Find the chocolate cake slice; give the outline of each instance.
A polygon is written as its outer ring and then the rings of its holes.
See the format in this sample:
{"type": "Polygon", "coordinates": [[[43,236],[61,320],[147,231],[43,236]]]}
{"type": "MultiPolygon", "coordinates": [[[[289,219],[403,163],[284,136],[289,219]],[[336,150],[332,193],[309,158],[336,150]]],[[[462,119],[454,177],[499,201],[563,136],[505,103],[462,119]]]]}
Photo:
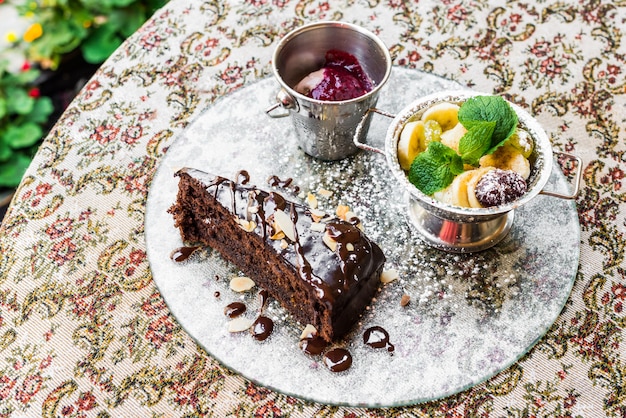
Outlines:
{"type": "Polygon", "coordinates": [[[288,201],[278,192],[265,191],[248,184],[250,178],[245,171],[240,172],[235,181],[186,167],[175,174],[179,177],[179,187],[176,201],[169,209],[185,243],[191,245],[207,245],[220,252],[225,259],[234,264],[279,302],[302,325],[310,324],[316,327],[320,336],[328,341],[341,337],[350,330],[377,291],[385,257],[380,248],[366,237],[355,224],[328,215],[324,215],[304,205],[288,201]]]}

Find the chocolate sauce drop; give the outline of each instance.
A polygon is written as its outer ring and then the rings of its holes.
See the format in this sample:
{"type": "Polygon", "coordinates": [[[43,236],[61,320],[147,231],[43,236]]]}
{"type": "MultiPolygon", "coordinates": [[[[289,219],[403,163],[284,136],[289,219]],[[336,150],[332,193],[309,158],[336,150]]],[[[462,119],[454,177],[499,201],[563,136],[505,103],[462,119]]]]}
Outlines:
{"type": "Polygon", "coordinates": [[[215,291],[214,293],[214,297],[217,298],[218,298],[222,295],[221,294],[219,291],[215,291]]]}
{"type": "Polygon", "coordinates": [[[322,353],[328,345],[328,344],[322,337],[315,335],[310,337],[300,340],[299,345],[300,349],[306,354],[311,355],[317,355],[322,353]]]}
{"type": "Polygon", "coordinates": [[[269,294],[267,290],[264,289],[259,292],[260,312],[262,313],[264,310],[267,304],[269,296],[269,294]]]}
{"type": "Polygon", "coordinates": [[[251,329],[253,337],[257,340],[262,341],[268,338],[271,334],[273,330],[274,325],[273,321],[269,318],[264,316],[259,316],[253,324],[251,329]]]}
{"type": "Polygon", "coordinates": [[[335,372],[339,372],[344,371],[350,368],[352,363],[352,357],[349,351],[343,348],[334,348],[325,353],[324,358],[324,363],[331,371],[335,372]]]}
{"type": "Polygon", "coordinates": [[[242,314],[247,310],[246,305],[241,302],[232,302],[226,306],[224,310],[224,314],[230,318],[234,318],[241,315],[242,314]]]}
{"type": "Polygon", "coordinates": [[[363,340],[365,344],[373,348],[386,348],[388,352],[393,352],[395,349],[394,345],[389,342],[389,335],[386,330],[379,326],[374,326],[365,330],[363,336],[363,340]]]}
{"type": "Polygon", "coordinates": [[[186,260],[200,247],[196,246],[183,246],[173,250],[169,257],[176,262],[182,262],[186,260]]]}

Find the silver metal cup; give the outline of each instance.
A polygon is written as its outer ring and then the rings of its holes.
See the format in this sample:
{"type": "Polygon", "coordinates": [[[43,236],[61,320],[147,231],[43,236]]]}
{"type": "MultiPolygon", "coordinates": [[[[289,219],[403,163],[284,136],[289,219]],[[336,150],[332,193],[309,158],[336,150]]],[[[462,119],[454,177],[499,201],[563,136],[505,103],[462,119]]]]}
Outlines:
{"type": "MultiPolygon", "coordinates": [[[[319,159],[332,161],[342,159],[355,153],[358,149],[353,140],[357,127],[370,108],[375,106],[381,89],[388,79],[391,71],[391,59],[389,51],[379,38],[364,28],[349,23],[334,21],[324,21],[306,25],[294,30],[285,36],[278,44],[273,55],[273,73],[282,87],[277,96],[277,103],[266,110],[267,114],[272,117],[291,116],[300,147],[308,154],[319,159]],[[340,50],[355,56],[372,82],[374,88],[369,92],[354,99],[339,101],[323,101],[314,99],[297,92],[294,88],[304,77],[324,66],[326,52],[333,49],[340,50]],[[277,112],[281,108],[288,111],[277,112]]],[[[369,117],[363,124],[360,134],[360,139],[365,139],[370,122],[369,117]]]]}
{"type": "Polygon", "coordinates": [[[400,185],[407,197],[408,216],[411,223],[422,236],[428,245],[450,252],[477,252],[493,247],[507,235],[513,223],[514,210],[522,206],[539,194],[566,199],[576,199],[580,185],[582,170],[582,162],[580,158],[569,154],[558,152],[562,157],[575,161],[577,170],[573,193],[565,194],[545,189],[553,167],[553,149],[548,136],[537,120],[522,108],[512,103],[509,104],[517,114],[520,126],[528,132],[534,143],[534,149],[531,157],[531,173],[529,178],[527,191],[520,199],[499,206],[486,208],[466,208],[447,204],[423,193],[410,183],[406,174],[399,164],[397,149],[402,129],[407,122],[421,117],[425,110],[439,102],[448,102],[461,104],[469,98],[481,94],[477,92],[463,90],[461,91],[445,91],[422,97],[409,104],[396,115],[374,108],[370,112],[382,114],[393,119],[387,131],[384,150],[357,141],[355,134],[355,143],[360,148],[385,155],[389,169],[400,185]]]}

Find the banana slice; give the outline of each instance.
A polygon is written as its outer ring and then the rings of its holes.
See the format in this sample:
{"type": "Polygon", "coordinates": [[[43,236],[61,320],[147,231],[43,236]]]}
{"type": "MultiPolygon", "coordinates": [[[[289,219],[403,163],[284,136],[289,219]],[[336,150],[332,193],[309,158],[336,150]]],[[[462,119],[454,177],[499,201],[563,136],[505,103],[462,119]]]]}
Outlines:
{"type": "Polygon", "coordinates": [[[460,139],[464,136],[467,130],[461,123],[457,123],[452,129],[445,130],[440,136],[442,143],[453,149],[458,152],[459,144],[460,139]]]}
{"type": "Polygon", "coordinates": [[[433,194],[433,198],[444,203],[453,204],[452,189],[451,185],[439,191],[438,191],[433,194]]]}
{"type": "Polygon", "coordinates": [[[522,129],[518,129],[516,133],[511,136],[507,143],[520,151],[525,158],[529,158],[533,151],[534,147],[533,141],[528,132],[522,129]]]}
{"type": "Polygon", "coordinates": [[[498,148],[494,153],[481,157],[478,164],[482,167],[490,166],[501,169],[514,171],[521,175],[526,180],[530,175],[530,163],[520,150],[509,144],[506,144],[498,148]]]}
{"type": "Polygon", "coordinates": [[[485,168],[480,168],[468,170],[456,176],[452,183],[448,187],[433,194],[434,198],[442,202],[462,207],[482,208],[483,207],[478,201],[475,195],[475,188],[482,175],[494,168],[492,167],[483,167],[485,168]]]}
{"type": "Polygon", "coordinates": [[[450,187],[451,203],[458,206],[463,207],[471,207],[468,198],[468,184],[475,174],[475,170],[469,170],[457,175],[449,187],[450,187]]]}
{"type": "Polygon", "coordinates": [[[477,185],[479,181],[485,173],[489,171],[494,169],[494,167],[480,167],[476,169],[469,171],[472,175],[467,182],[467,195],[469,207],[476,208],[481,208],[483,207],[476,197],[475,190],[477,185]]]}
{"type": "Polygon", "coordinates": [[[405,124],[401,133],[398,145],[398,160],[403,170],[409,170],[412,162],[419,153],[423,151],[422,146],[424,142],[424,123],[421,121],[413,121],[405,124]]]}
{"type": "Polygon", "coordinates": [[[447,102],[441,102],[432,106],[423,113],[422,117],[422,121],[425,122],[429,120],[434,120],[438,122],[444,132],[455,127],[458,123],[458,112],[460,107],[455,104],[447,102]]]}

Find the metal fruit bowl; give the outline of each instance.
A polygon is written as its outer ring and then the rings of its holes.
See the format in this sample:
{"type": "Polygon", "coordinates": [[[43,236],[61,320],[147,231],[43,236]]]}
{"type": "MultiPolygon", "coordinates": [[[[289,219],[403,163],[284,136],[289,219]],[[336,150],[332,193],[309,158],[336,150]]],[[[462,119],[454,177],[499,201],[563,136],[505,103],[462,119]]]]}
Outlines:
{"type": "Polygon", "coordinates": [[[419,98],[394,115],[379,109],[372,108],[369,112],[375,112],[393,119],[387,130],[384,151],[357,141],[355,136],[355,143],[359,148],[384,154],[390,171],[399,183],[403,192],[407,195],[408,214],[412,223],[422,235],[428,244],[449,252],[469,252],[485,250],[497,244],[507,235],[513,223],[514,211],[538,195],[543,194],[566,199],[572,199],[576,197],[579,187],[582,165],[580,158],[564,153],[557,153],[577,161],[577,173],[573,193],[566,195],[544,190],[553,169],[554,153],[549,138],[538,122],[526,111],[513,103],[509,103],[518,116],[520,127],[528,132],[534,143],[534,149],[529,159],[531,166],[531,174],[527,181],[527,192],[518,200],[499,206],[487,208],[467,208],[447,204],[423,193],[410,183],[406,173],[400,166],[397,153],[398,142],[404,125],[410,120],[421,117],[424,111],[437,103],[446,101],[460,105],[470,97],[486,94],[472,91],[445,91],[419,98]]]}

